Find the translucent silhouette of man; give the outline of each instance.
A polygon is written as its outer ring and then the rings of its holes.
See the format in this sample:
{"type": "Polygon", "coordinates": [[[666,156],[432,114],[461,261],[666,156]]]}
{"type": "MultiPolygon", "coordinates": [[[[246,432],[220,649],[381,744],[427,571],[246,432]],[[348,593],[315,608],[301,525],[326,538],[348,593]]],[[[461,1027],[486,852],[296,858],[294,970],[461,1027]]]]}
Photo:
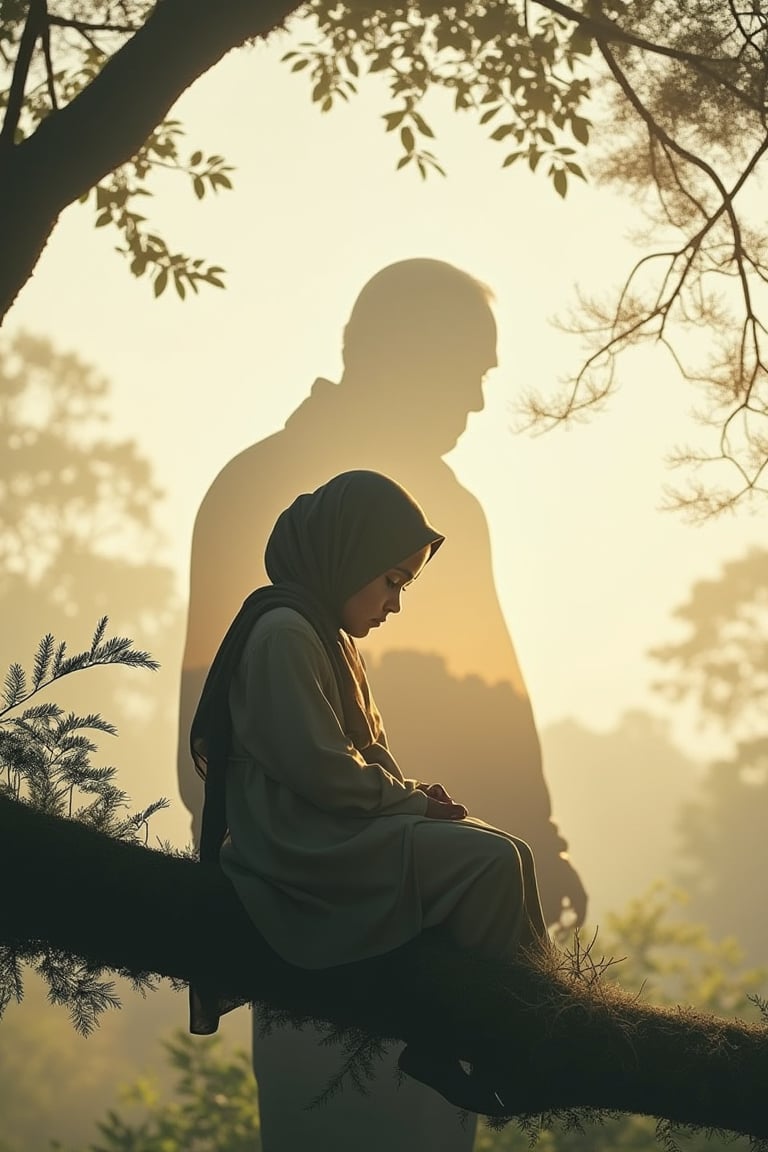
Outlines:
{"type": "MultiPolygon", "coordinates": [[[[366,640],[365,654],[391,747],[406,775],[441,781],[470,812],[527,840],[534,850],[545,913],[551,925],[568,909],[575,922],[583,922],[587,898],[552,816],[533,713],[495,589],[489,535],[483,510],[443,460],[463,433],[469,413],[483,409],[483,377],[496,363],[496,326],[487,287],[453,265],[417,258],[383,268],[361,290],[344,332],[344,373],[338,385],[321,378],[281,431],[244,450],[224,467],[204,498],[194,527],[188,625],[182,676],[179,748],[179,781],[182,796],[197,822],[201,807],[199,784],[188,755],[188,730],[208,666],[232,617],[252,588],[267,582],[263,559],[265,542],[278,515],[300,492],[311,491],[338,472],[364,467],[390,474],[413,493],[446,537],[438,564],[409,590],[404,612],[366,640]]],[[[421,1152],[428,1147],[470,1152],[475,1124],[460,1124],[456,1111],[435,1093],[407,1078],[398,1091],[393,1074],[398,1049],[390,1051],[367,1097],[348,1088],[321,1108],[306,1110],[302,1104],[320,1092],[342,1059],[336,1047],[322,1047],[314,1030],[279,1029],[266,1039],[254,1031],[254,1068],[258,1082],[265,1152],[288,1152],[305,1145],[342,1152],[365,1146],[368,1152],[421,1152]]]]}

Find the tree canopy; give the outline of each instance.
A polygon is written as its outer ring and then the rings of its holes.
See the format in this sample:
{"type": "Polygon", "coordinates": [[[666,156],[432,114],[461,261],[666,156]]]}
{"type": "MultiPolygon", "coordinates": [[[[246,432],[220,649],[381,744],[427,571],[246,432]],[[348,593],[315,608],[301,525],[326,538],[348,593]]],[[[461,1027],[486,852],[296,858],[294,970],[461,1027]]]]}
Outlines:
{"type": "Polygon", "coordinates": [[[413,166],[425,176],[441,167],[424,100],[440,89],[502,147],[501,164],[526,163],[549,178],[560,196],[582,172],[580,153],[588,149],[594,178],[631,193],[648,222],[643,254],[614,298],[581,301],[572,324],[589,340],[588,356],[560,396],[529,396],[529,418],[547,427],[601,403],[616,385],[617,360],[625,349],[645,342],[662,343],[700,396],[701,417],[713,425],[710,447],[677,452],[693,479],[675,498],[694,515],[712,514],[759,490],[768,456],[765,305],[767,237],[756,204],[760,163],[768,146],[765,113],[768,18],[757,3],[596,0],[498,0],[447,6],[432,0],[409,3],[360,3],[224,0],[213,6],[202,0],[4,0],[0,6],[0,67],[5,72],[4,121],[0,136],[0,315],[4,315],[30,275],[63,208],[80,197],[94,203],[97,225],[117,227],[134,275],[150,275],[156,294],[172,283],[181,295],[204,284],[223,285],[222,268],[171,250],[143,216],[148,178],[159,165],[187,173],[198,196],[230,186],[229,167],[220,155],[182,154],[182,126],[167,115],[181,93],[231,49],[286,29],[293,33],[285,64],[310,78],[312,99],[326,112],[340,99],[351,99],[368,73],[380,73],[390,90],[384,127],[400,137],[400,167],[413,166]],[[700,480],[696,469],[706,462],[711,466],[700,480]]]}

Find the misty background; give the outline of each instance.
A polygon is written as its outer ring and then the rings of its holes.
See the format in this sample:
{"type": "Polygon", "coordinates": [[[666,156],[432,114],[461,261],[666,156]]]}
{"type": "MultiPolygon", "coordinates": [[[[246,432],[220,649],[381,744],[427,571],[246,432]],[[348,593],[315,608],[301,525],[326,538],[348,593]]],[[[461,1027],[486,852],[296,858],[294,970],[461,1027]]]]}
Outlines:
{"type": "MultiPolygon", "coordinates": [[[[681,885],[689,897],[676,914],[706,923],[715,936],[734,935],[753,964],[767,956],[762,917],[768,748],[763,704],[768,592],[763,523],[744,506],[729,517],[692,527],[678,513],[660,512],[666,451],[700,434],[690,420],[691,397],[668,360],[649,352],[626,357],[622,392],[588,423],[534,438],[512,430],[521,388],[554,380],[578,363],[579,343],[550,325],[551,317],[571,306],[574,284],[610,291],[635,255],[628,236],[637,209],[602,191],[574,186],[563,204],[529,172],[498,170],[498,157],[471,127],[437,111],[438,149],[450,176],[422,184],[412,172],[398,173],[377,119],[375,90],[324,120],[269,45],[234,55],[187,93],[176,110],[190,137],[224,153],[235,166],[235,191],[200,207],[186,189],[161,188],[152,215],[176,243],[204,251],[227,268],[228,289],[189,300],[151,300],[146,283],[132,280],[85,208],[69,208],[1,337],[0,577],[2,663],[27,662],[47,630],[76,650],[87,645],[99,616],[161,661],[157,674],[121,668],[92,670],[58,686],[52,696],[65,707],[99,711],[120,730],[99,747],[137,808],[164,794],[171,807],[153,819],[152,834],[181,846],[189,839],[188,819],[175,791],[176,714],[192,522],[203,492],[230,455],[280,427],[320,373],[338,379],[342,328],[359,287],[382,264],[417,255],[449,260],[489,283],[496,295],[500,363],[486,384],[486,403],[447,460],[459,478],[482,502],[491,529],[496,583],[538,720],[553,809],[590,896],[589,924],[596,927],[660,879],[681,885]],[[756,686],[737,713],[680,686],[695,684],[696,652],[679,661],[651,659],[650,650],[681,645],[697,627],[713,652],[728,652],[731,682],[756,686]],[[674,614],[702,581],[710,589],[687,620],[674,614]],[[742,570],[723,577],[727,564],[753,566],[745,595],[742,570]],[[670,695],[652,687],[661,676],[674,684],[670,695]]],[[[30,979],[24,1003],[6,1010],[0,1047],[0,1146],[31,1148],[86,1140],[121,1084],[152,1071],[167,1078],[159,1040],[186,1021],[186,998],[163,987],[146,1000],[123,989],[124,1009],[107,1014],[94,1036],[82,1040],[30,979]]],[[[373,661],[372,678],[384,715],[394,655],[373,661]]],[[[227,1043],[248,1045],[249,1015],[243,1010],[223,1022],[227,1043]]],[[[447,674],[433,668],[436,693],[447,674]]],[[[489,704],[479,683],[477,709],[489,704]]]]}

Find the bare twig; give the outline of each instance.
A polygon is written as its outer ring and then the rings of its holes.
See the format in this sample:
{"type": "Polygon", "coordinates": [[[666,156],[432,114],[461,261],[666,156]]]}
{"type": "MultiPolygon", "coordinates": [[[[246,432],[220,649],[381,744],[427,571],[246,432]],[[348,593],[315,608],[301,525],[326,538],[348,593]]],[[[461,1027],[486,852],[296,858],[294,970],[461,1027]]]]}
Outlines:
{"type": "Polygon", "coordinates": [[[30,0],[26,23],[21,37],[9,91],[7,108],[0,135],[0,154],[6,153],[13,147],[16,130],[18,126],[23,106],[27,77],[36,42],[43,32],[46,17],[45,0],[30,0]]]}
{"type": "Polygon", "coordinates": [[[49,19],[50,24],[66,28],[70,28],[79,32],[106,32],[122,34],[134,34],[139,30],[138,26],[129,24],[115,24],[107,22],[90,22],[77,19],[51,15],[49,19]]]}
{"type": "Polygon", "coordinates": [[[58,108],[58,104],[55,87],[55,80],[52,60],[50,38],[50,17],[47,8],[47,0],[42,0],[45,15],[41,35],[41,40],[45,62],[48,92],[52,110],[57,112],[58,108]]]}

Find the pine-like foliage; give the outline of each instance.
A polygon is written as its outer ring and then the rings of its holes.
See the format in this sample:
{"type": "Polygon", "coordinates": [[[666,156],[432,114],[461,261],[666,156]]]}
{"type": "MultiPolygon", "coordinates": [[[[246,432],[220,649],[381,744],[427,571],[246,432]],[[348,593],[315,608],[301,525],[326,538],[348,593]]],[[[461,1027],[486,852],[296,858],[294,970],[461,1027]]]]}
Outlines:
{"type": "MultiPolygon", "coordinates": [[[[88,649],[68,656],[66,644],[48,633],[41,640],[33,658],[31,675],[18,663],[12,663],[4,679],[0,709],[0,794],[50,815],[78,820],[113,838],[147,844],[149,818],[169,803],[162,797],[139,812],[128,813],[128,796],[114,783],[115,767],[93,765],[91,759],[97,748],[91,733],[117,735],[115,727],[96,713],[67,713],[52,701],[29,703],[36,695],[60,678],[97,665],[118,664],[154,670],[159,666],[148,653],[134,648],[130,638],[106,636],[108,617],[99,621],[88,649]]],[[[66,1006],[78,1031],[87,1035],[104,1009],[119,1006],[113,981],[104,978],[104,969],[87,964],[80,958],[40,945],[0,946],[0,1016],[11,999],[23,999],[23,964],[31,966],[47,982],[49,1002],[66,1006]]],[[[152,986],[152,979],[132,976],[132,983],[142,990],[152,986]]],[[[8,877],[5,882],[23,884],[23,861],[17,877],[8,877]]]]}

